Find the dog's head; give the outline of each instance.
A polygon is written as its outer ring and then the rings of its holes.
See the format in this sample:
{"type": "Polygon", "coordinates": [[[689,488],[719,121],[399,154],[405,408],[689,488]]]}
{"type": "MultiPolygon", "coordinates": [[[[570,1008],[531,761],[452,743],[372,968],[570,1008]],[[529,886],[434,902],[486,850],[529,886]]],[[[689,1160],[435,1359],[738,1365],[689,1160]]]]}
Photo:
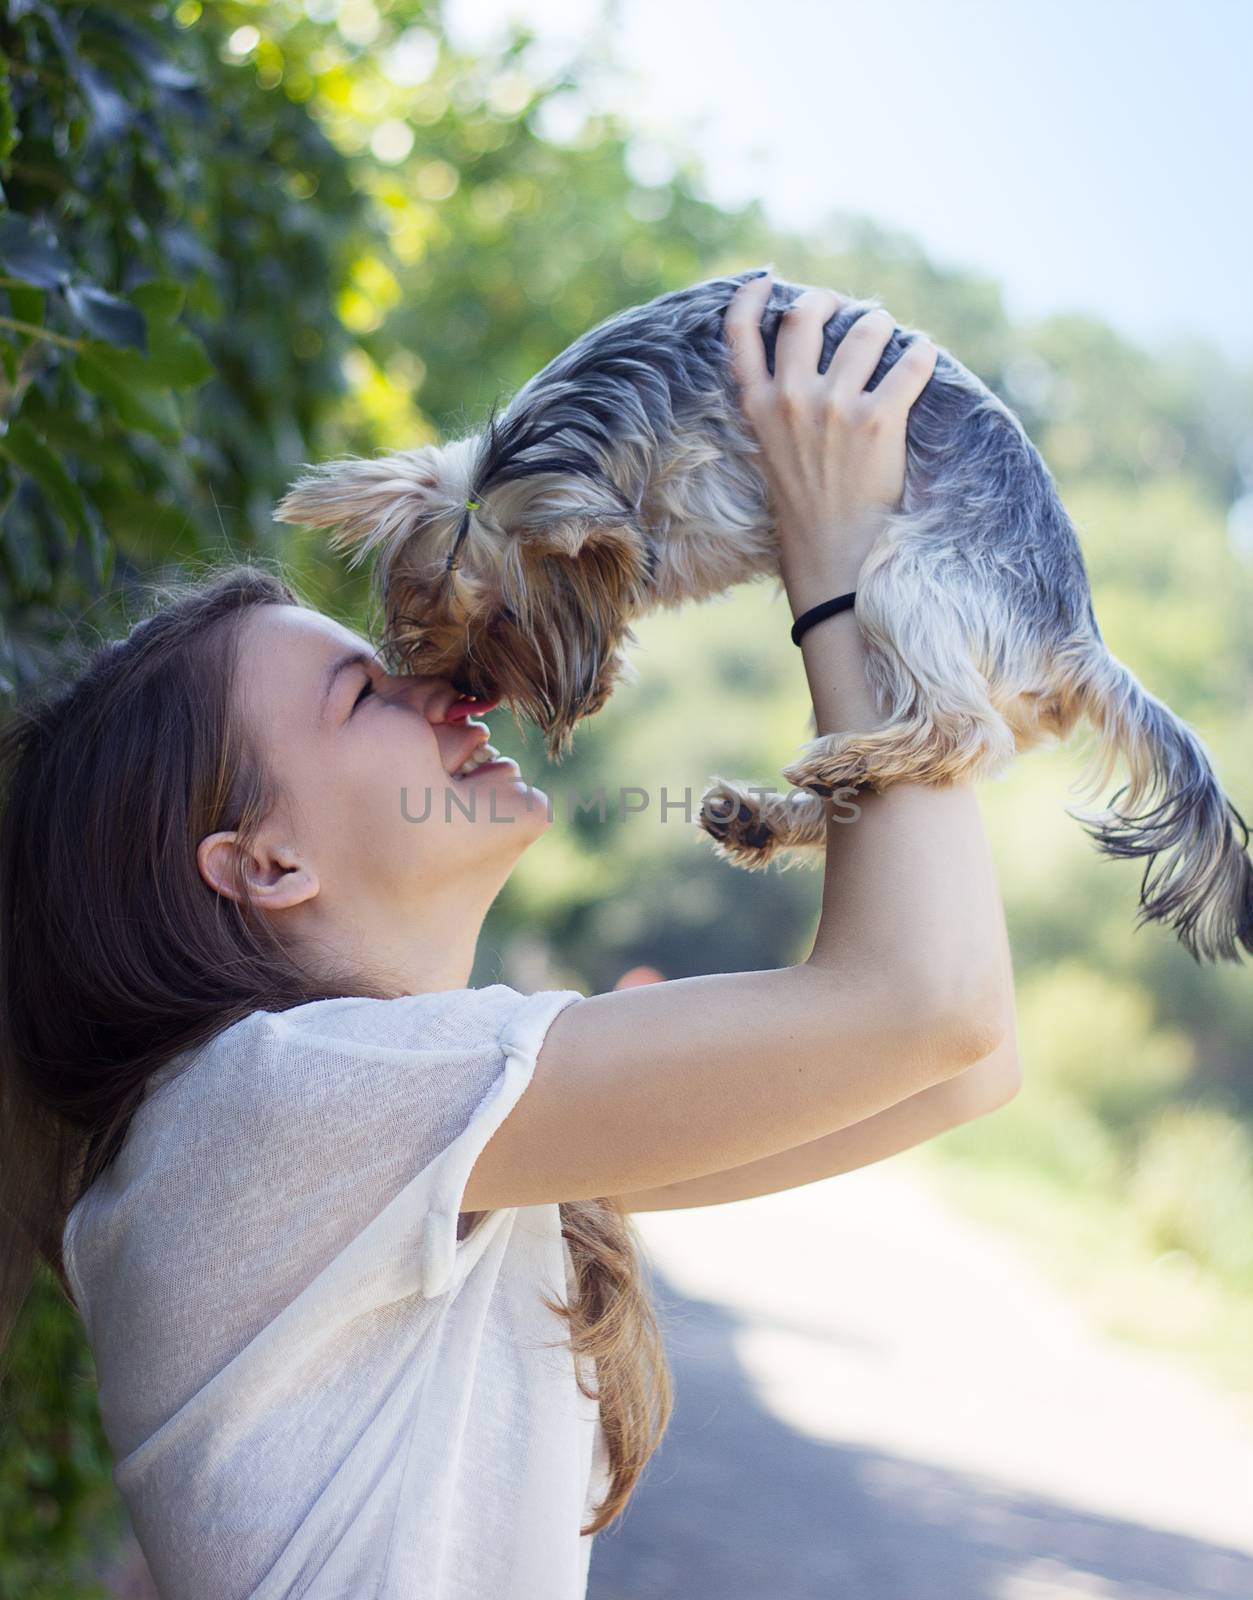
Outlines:
{"type": "Polygon", "coordinates": [[[495,699],[541,728],[550,760],[567,752],[576,722],[602,708],[617,681],[635,675],[623,651],[636,641],[628,623],[644,609],[654,553],[630,503],[590,452],[570,443],[546,449],[553,418],[498,422],[494,414],[482,434],[444,445],[431,445],[369,459],[352,457],[320,464],[294,483],[276,509],[278,521],[337,529],[332,545],[353,551],[353,565],[375,554],[374,579],[385,617],[385,644],[400,670],[448,678],[465,694],[495,699]]]}

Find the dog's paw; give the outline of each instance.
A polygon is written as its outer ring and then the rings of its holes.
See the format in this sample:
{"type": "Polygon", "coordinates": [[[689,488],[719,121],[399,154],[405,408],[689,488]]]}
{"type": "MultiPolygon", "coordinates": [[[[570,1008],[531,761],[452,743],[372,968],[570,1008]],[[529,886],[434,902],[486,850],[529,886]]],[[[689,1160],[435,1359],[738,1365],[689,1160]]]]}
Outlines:
{"type": "Polygon", "coordinates": [[[779,845],[774,830],[764,816],[761,798],[732,783],[716,782],[702,797],[699,824],[714,839],[719,855],[737,865],[751,869],[766,866],[779,845]]]}
{"type": "Polygon", "coordinates": [[[851,737],[842,742],[832,739],[822,747],[791,763],[783,769],[783,776],[794,786],[826,799],[836,796],[844,789],[851,792],[873,783],[870,768],[870,751],[851,737]]]}
{"type": "Polygon", "coordinates": [[[914,717],[871,732],[828,736],[808,743],[804,754],[783,770],[790,784],[826,798],[864,788],[880,792],[900,783],[944,785],[1001,772],[1014,753],[1013,733],[1001,717],[948,714],[944,717],[914,717]]]}

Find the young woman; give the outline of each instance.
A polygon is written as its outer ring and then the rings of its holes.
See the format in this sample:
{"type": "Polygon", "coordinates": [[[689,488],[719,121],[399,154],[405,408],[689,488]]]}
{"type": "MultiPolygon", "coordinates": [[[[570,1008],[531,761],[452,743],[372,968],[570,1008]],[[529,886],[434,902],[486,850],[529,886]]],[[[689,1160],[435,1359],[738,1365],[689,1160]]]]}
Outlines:
{"type": "MultiPolygon", "coordinates": [[[[288,1596],[574,1600],[585,1593],[592,1536],[622,1510],[671,1413],[669,1378],[629,1213],[764,1194],[882,1157],[1002,1102],[1016,1089],[1011,969],[994,875],[972,790],[902,786],[832,811],[821,922],[808,959],[788,968],[698,977],[596,995],[467,987],[482,921],[515,862],[548,828],[546,800],[500,760],[461,775],[488,732],[448,681],[387,674],[368,642],[302,604],[278,578],[245,566],[174,593],[122,641],[100,651],[69,687],[13,718],[4,735],[5,803],[0,839],[0,1169],[7,1328],[42,1257],[84,1317],[119,1488],[165,1600],[288,1596]]],[[[769,466],[793,614],[853,587],[882,515],[903,493],[906,415],[933,370],[934,346],[915,345],[872,393],[864,391],[892,328],[884,313],[862,317],[821,376],[816,361],[835,296],[810,290],[784,320],[771,379],[758,330],[767,279],[744,285],[726,318],[745,407],[769,466]]],[[[837,614],[806,632],[802,649],[820,732],[878,725],[854,619],[837,614]]]]}

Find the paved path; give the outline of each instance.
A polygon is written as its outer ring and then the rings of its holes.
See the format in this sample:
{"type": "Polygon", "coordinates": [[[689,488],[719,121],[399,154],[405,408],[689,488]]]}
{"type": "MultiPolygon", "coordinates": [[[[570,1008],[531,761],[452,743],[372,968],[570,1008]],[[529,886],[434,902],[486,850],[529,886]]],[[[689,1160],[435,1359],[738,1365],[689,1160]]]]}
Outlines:
{"type": "Polygon", "coordinates": [[[637,1216],[653,1268],[676,1385],[675,1417],[623,1519],[596,1538],[588,1600],[1116,1600],[1203,1600],[1253,1597],[1253,1430],[1247,1412],[1174,1361],[1116,1344],[1090,1329],[1013,1239],[965,1218],[942,1202],[906,1156],[793,1191],[727,1206],[637,1216]]]}

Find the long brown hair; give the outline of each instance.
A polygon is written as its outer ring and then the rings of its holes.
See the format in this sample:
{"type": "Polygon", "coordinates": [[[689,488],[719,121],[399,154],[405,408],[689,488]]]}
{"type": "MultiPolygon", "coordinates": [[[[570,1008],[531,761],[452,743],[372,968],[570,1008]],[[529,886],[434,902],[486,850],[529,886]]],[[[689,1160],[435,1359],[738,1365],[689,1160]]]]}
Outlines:
{"type": "MultiPolygon", "coordinates": [[[[304,970],[262,917],[204,884],[195,861],[196,846],[210,832],[239,830],[242,852],[274,800],[272,781],[236,710],[233,690],[239,622],[251,606],[303,603],[288,583],[262,566],[245,564],[154,588],[152,610],[124,637],[82,660],[69,683],[21,707],[0,730],[0,1380],[11,1365],[13,1331],[41,1260],[51,1268],[72,1303],[60,1251],[65,1220],[76,1201],[116,1157],[152,1072],[258,1009],[277,1011],[326,997],[381,994],[357,972],[304,970]]],[[[567,1321],[580,1389],[598,1403],[613,1476],[585,1534],[597,1532],[620,1513],[669,1422],[673,1394],[664,1348],[643,1279],[637,1234],[618,1197],[564,1202],[558,1208],[577,1283],[570,1305],[544,1300],[567,1321]]]]}

